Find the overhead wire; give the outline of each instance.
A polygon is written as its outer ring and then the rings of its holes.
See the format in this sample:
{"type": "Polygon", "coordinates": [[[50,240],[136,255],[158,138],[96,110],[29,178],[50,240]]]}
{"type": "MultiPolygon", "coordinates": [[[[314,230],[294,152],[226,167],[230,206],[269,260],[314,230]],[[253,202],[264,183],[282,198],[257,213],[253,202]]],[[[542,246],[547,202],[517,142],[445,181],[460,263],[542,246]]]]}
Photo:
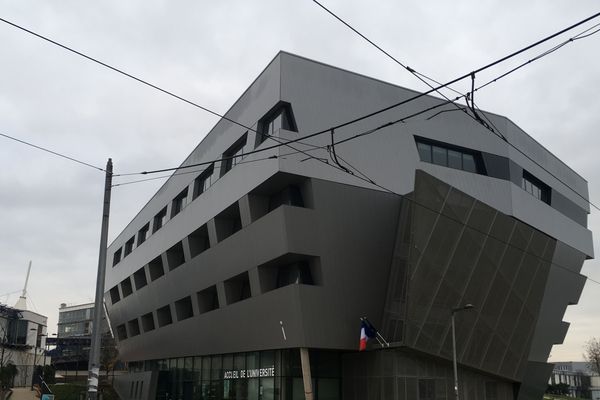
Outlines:
{"type": "Polygon", "coordinates": [[[71,161],[80,164],[100,171],[104,172],[106,171],[102,168],[80,160],[66,155],[49,149],[15,137],[2,133],[0,133],[0,136],[37,149],[51,154],[71,161]]]}
{"type": "Polygon", "coordinates": [[[586,34],[586,33],[595,28],[600,26],[600,22],[591,27],[551,48],[529,60],[513,68],[493,79],[488,81],[474,89],[474,92],[484,88],[513,73],[527,65],[544,57],[551,54],[556,51],[568,44],[576,41],[582,39],[589,37],[599,32],[600,32],[600,28],[590,33],[586,34]]]}
{"type": "Polygon", "coordinates": [[[0,18],[0,21],[32,35],[84,58],[95,63],[145,85],[193,106],[238,126],[251,130],[249,127],[239,122],[229,118],[221,114],[201,105],[176,94],[159,86],[131,74],[100,60],[47,37],[3,18],[0,18]]]}
{"type": "MultiPolygon", "coordinates": [[[[358,122],[398,107],[440,90],[484,70],[488,69],[556,37],[600,16],[600,12],[595,14],[523,48],[464,75],[419,94],[408,98],[384,108],[372,112],[326,129],[317,132],[284,142],[278,139],[270,138],[276,141],[276,145],[268,146],[246,153],[245,155],[256,153],[283,146],[288,146],[295,150],[290,144],[302,141],[358,122]]],[[[69,47],[0,17],[1,21],[80,56],[162,92],[244,128],[256,132],[255,130],[223,115],[182,97],[151,83],[69,47]]],[[[158,173],[210,164],[218,160],[214,160],[190,165],[137,172],[137,173],[115,174],[112,176],[121,176],[158,173]]],[[[600,209],[572,188],[564,183],[571,190],[596,208],[600,209]]],[[[220,162],[239,157],[235,155],[228,157],[221,157],[220,162]]],[[[401,65],[404,65],[386,52],[384,52],[401,65]]],[[[362,35],[367,40],[375,46],[384,50],[362,35]]],[[[449,98],[446,104],[453,103],[449,98]]],[[[93,167],[102,170],[101,168],[93,167]]]]}
{"type": "MultiPolygon", "coordinates": [[[[328,128],[321,131],[292,140],[285,143],[286,145],[329,132],[358,122],[398,107],[430,94],[464,79],[471,76],[471,74],[480,72],[499,64],[528,50],[548,41],[585,23],[600,16],[599,12],[574,24],[510,54],[485,65],[471,72],[419,94],[391,105],[345,122],[328,128]]],[[[124,71],[74,49],[3,18],[0,18],[1,21],[23,31],[105,67],[187,103],[244,128],[250,130],[255,131],[255,130],[223,115],[173,93],[124,71]]],[[[138,174],[144,174],[164,172],[184,167],[184,166],[179,167],[138,172],[138,174]]],[[[278,145],[266,147],[258,151],[264,151],[283,145],[278,143],[278,145]]],[[[119,174],[122,175],[134,175],[133,174],[119,174]]]]}
{"type": "MultiPolygon", "coordinates": [[[[474,98],[474,93],[478,90],[502,78],[532,62],[536,61],[570,43],[597,33],[600,29],[586,35],[585,34],[600,25],[599,23],[568,39],[528,61],[477,88],[474,87],[475,79],[475,72],[471,72],[472,86],[471,93],[466,96],[459,92],[453,89],[449,85],[445,87],[461,95],[453,101],[436,89],[436,92],[443,96],[446,100],[478,122],[538,166],[543,169],[565,186],[571,190],[597,209],[600,209],[554,174],[509,141],[483,112],[478,113],[479,108],[475,105],[474,98]],[[465,96],[467,103],[471,102],[470,108],[473,114],[473,116],[454,102],[461,98],[465,96]]],[[[317,0],[311,0],[316,4],[352,31],[393,61],[415,76],[422,82],[431,88],[435,90],[433,86],[424,79],[427,79],[441,85],[438,81],[423,74],[403,63],[346,21],[325,6],[317,0]]],[[[362,136],[369,133],[363,133],[362,136]]]]}
{"type": "MultiPolygon", "coordinates": [[[[469,115],[468,111],[453,102],[443,93],[438,89],[434,89],[434,86],[430,84],[427,80],[431,81],[438,85],[442,84],[434,79],[424,74],[419,72],[403,63],[387,51],[366,36],[339,16],[317,0],[311,0],[317,5],[336,19],[386,56],[400,66],[405,69],[430,88],[435,90],[438,94],[456,106],[458,110],[462,111],[469,115]]],[[[449,85],[444,88],[451,90],[457,94],[462,95],[462,93],[454,89],[449,85]]]]}
{"type": "MultiPolygon", "coordinates": [[[[398,107],[435,92],[439,93],[440,88],[448,88],[460,94],[449,86],[468,77],[472,74],[480,72],[507,60],[589,21],[600,16],[600,12],[589,17],[558,32],[484,66],[474,71],[442,84],[406,66],[403,67],[415,74],[436,82],[437,87],[433,87],[429,90],[376,111],[372,112],[337,125],[317,132],[271,146],[267,146],[244,154],[244,156],[265,151],[305,140],[358,122],[398,107]]],[[[187,103],[234,124],[255,132],[255,130],[249,127],[201,105],[186,99],[176,94],[126,72],[55,41],[0,17],[1,21],[35,36],[123,75],[127,77],[186,103],[187,103]]],[[[354,177],[374,185],[385,191],[414,202],[414,200],[399,194],[377,183],[356,168],[351,166],[359,175],[350,173],[346,170],[315,157],[311,157],[320,162],[349,174],[354,177]]],[[[102,171],[104,169],[65,155],[1,133],[1,136],[8,138],[72,161],[102,171]]],[[[196,164],[127,174],[120,174],[116,176],[147,174],[171,171],[225,161],[229,159],[238,158],[233,156],[196,164]]],[[[368,135],[381,129],[412,117],[412,115],[369,130],[353,137],[355,138],[368,135]]],[[[116,184],[113,186],[120,186],[149,180],[169,177],[176,174],[116,184]]],[[[448,101],[414,114],[419,115],[430,110],[454,102],[446,97],[448,101]]],[[[401,63],[361,34],[361,36],[401,65],[401,63]]],[[[596,34],[599,30],[579,38],[587,37],[596,34]]],[[[339,144],[350,140],[345,139],[334,143],[339,144]]],[[[338,155],[340,159],[350,166],[350,164],[338,155]]],[[[600,284],[600,282],[587,278],[592,282],[600,284]]],[[[441,214],[441,212],[431,209],[429,210],[441,214]]],[[[178,173],[180,174],[191,173],[196,171],[178,173]]],[[[305,151],[295,149],[297,153],[305,151]]],[[[597,209],[599,208],[584,198],[597,209]]],[[[260,160],[250,160],[247,162],[252,162],[260,160]]],[[[420,204],[418,205],[428,208],[427,206],[420,204]]],[[[461,221],[455,220],[455,222],[463,223],[461,221]]],[[[569,272],[575,272],[565,268],[569,272]]],[[[273,158],[272,156],[263,159],[273,158]]],[[[563,267],[559,265],[553,264],[559,267],[563,267]]],[[[322,5],[314,0],[317,4],[322,5]]],[[[348,25],[349,28],[354,29],[348,25]]]]}

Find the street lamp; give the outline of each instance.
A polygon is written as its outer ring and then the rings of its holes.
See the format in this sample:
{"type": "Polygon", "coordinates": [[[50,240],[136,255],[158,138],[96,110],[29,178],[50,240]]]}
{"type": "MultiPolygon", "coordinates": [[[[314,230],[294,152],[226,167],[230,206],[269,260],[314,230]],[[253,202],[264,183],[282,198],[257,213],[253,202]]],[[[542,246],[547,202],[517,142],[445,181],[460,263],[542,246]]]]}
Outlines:
{"type": "Polygon", "coordinates": [[[452,343],[453,347],[453,358],[454,380],[454,386],[455,396],[456,400],[459,400],[458,384],[457,365],[456,346],[455,323],[455,314],[462,311],[472,309],[476,306],[470,303],[463,306],[457,308],[453,308],[451,314],[452,343]]]}

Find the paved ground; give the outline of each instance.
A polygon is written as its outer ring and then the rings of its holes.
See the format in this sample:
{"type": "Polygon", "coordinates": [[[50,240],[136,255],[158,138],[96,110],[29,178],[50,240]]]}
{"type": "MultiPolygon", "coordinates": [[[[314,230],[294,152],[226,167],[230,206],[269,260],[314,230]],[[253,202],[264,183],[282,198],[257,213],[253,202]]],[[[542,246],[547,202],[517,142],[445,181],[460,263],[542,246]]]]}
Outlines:
{"type": "Polygon", "coordinates": [[[10,400],[39,400],[37,399],[39,398],[35,397],[35,392],[30,390],[30,388],[13,388],[13,393],[10,398],[10,400]]]}

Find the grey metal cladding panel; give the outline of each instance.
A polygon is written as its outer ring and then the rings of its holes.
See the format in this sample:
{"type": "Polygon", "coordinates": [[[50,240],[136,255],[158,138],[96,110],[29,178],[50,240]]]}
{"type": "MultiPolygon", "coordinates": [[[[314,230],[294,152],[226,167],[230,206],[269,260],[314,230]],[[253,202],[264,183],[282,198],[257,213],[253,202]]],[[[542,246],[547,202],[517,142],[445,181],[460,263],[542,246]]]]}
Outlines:
{"type": "Polygon", "coordinates": [[[556,246],[555,250],[552,256],[552,263],[562,267],[570,270],[576,273],[580,273],[583,263],[586,259],[586,255],[572,247],[566,244],[559,241],[556,246]]]}
{"type": "Polygon", "coordinates": [[[511,193],[513,208],[513,214],[516,218],[521,220],[541,231],[571,246],[590,257],[594,256],[592,235],[591,231],[585,228],[545,203],[540,201],[519,187],[511,186],[511,193]]]}
{"type": "Polygon", "coordinates": [[[213,270],[211,278],[202,278],[200,270],[192,279],[187,269],[195,266],[182,266],[168,274],[179,274],[176,285],[162,289],[156,288],[148,292],[148,297],[160,291],[162,299],[156,304],[162,304],[183,296],[181,286],[187,291],[201,289],[217,280],[226,278],[251,264],[255,265],[289,250],[318,255],[320,259],[322,281],[319,286],[300,285],[296,288],[285,287],[123,341],[121,349],[127,359],[182,355],[254,350],[264,348],[307,346],[317,348],[334,348],[355,349],[360,316],[367,315],[377,324],[381,316],[397,218],[398,198],[389,194],[321,181],[312,182],[315,211],[284,206],[292,216],[284,218],[285,232],[267,225],[250,232],[255,225],[260,225],[270,214],[257,221],[223,242],[223,252],[210,256],[225,269],[237,268],[229,274],[213,270]],[[191,348],[180,343],[191,337],[187,330],[204,329],[223,331],[221,339],[214,331],[199,333],[200,337],[213,345],[199,345],[191,348]],[[269,257],[257,257],[258,250],[249,247],[270,248],[279,241],[285,249],[269,251],[269,257]],[[147,354],[143,350],[162,338],[163,347],[171,347],[147,354]],[[274,334],[258,338],[266,325],[275,327],[274,334]],[[289,340],[283,342],[278,324],[282,320],[289,340]],[[164,339],[177,334],[178,342],[164,346],[164,339]],[[243,333],[231,332],[247,326],[243,333]],[[188,282],[196,282],[196,288],[190,288],[188,282]],[[226,243],[238,235],[240,240],[226,243]],[[234,252],[236,248],[245,251],[234,252]]]}
{"type": "Polygon", "coordinates": [[[519,366],[529,353],[531,338],[541,306],[550,263],[550,257],[555,241],[546,235],[511,217],[500,213],[421,171],[417,171],[412,220],[413,231],[409,265],[411,266],[407,297],[406,326],[406,344],[417,349],[451,359],[450,310],[462,304],[476,304],[476,309],[456,315],[458,338],[457,344],[459,361],[464,364],[512,379],[520,380],[522,372],[519,366]]]}
{"type": "Polygon", "coordinates": [[[288,238],[286,227],[302,232],[310,232],[315,220],[314,210],[295,207],[282,206],[270,213],[179,267],[171,271],[165,271],[165,275],[112,306],[110,311],[113,324],[117,325],[171,303],[187,295],[191,295],[214,284],[225,280],[289,252],[308,254],[318,253],[319,244],[314,236],[306,235],[298,239],[288,238]]]}
{"type": "MultiPolygon", "coordinates": [[[[266,68],[224,115],[249,127],[256,127],[257,121],[275,104],[280,100],[280,60],[278,55],[266,68]]],[[[194,178],[193,174],[171,176],[165,183],[118,236],[114,240],[110,247],[109,256],[147,222],[177,195],[194,178]]],[[[247,130],[225,120],[220,120],[194,149],[181,165],[186,165],[219,159],[226,150],[247,130]]],[[[253,147],[255,137],[249,131],[248,148],[253,147]]]]}
{"type": "Polygon", "coordinates": [[[486,171],[488,176],[495,178],[506,180],[510,180],[510,173],[509,160],[505,157],[500,156],[486,152],[482,152],[482,157],[485,165],[486,171]]]}
{"type": "Polygon", "coordinates": [[[543,362],[528,362],[525,368],[525,373],[523,381],[519,389],[517,400],[538,400],[542,398],[548,386],[548,380],[552,372],[554,365],[543,362]]]}
{"type": "MultiPolygon", "coordinates": [[[[141,267],[151,261],[159,254],[165,251],[182,238],[195,230],[263,182],[276,173],[279,167],[278,160],[272,159],[254,163],[249,163],[236,166],[193,201],[190,200],[193,186],[188,190],[188,205],[172,219],[167,220],[162,227],[113,268],[112,265],[112,257],[115,247],[109,247],[107,261],[107,274],[105,282],[107,291],[126,277],[131,275],[141,267]]],[[[191,174],[183,175],[191,183],[197,175],[191,174]]],[[[260,154],[247,156],[248,159],[264,156],[260,154]]],[[[180,192],[174,191],[173,198],[180,192]]]]}
{"type": "Polygon", "coordinates": [[[228,306],[222,309],[216,310],[166,326],[122,342],[120,357],[125,361],[155,359],[196,355],[217,354],[268,349],[300,347],[304,344],[298,297],[299,285],[290,285],[228,306]],[[279,321],[284,320],[287,340],[284,340],[279,321]]]}
{"type": "Polygon", "coordinates": [[[552,207],[556,209],[581,225],[585,227],[587,226],[588,212],[580,207],[560,193],[560,192],[553,190],[551,196],[551,203],[552,207]]]}
{"type": "Polygon", "coordinates": [[[551,270],[547,281],[539,317],[536,324],[529,360],[543,362],[547,360],[553,344],[562,343],[566,334],[564,322],[562,321],[567,305],[577,303],[585,282],[585,277],[579,274],[585,255],[562,243],[558,242],[553,256],[551,270]]]}
{"type": "Polygon", "coordinates": [[[589,212],[589,204],[587,200],[589,197],[587,182],[579,175],[564,163],[542,146],[513,123],[509,121],[506,134],[510,142],[518,149],[544,167],[544,169],[541,168],[521,153],[513,148],[509,147],[509,157],[543,182],[562,193],[566,197],[584,209],[589,212]],[[574,190],[565,187],[558,179],[564,182],[574,190]],[[554,175],[558,178],[554,178],[550,173],[554,175]]]}
{"type": "Polygon", "coordinates": [[[377,326],[381,326],[381,321],[395,238],[400,202],[399,197],[385,193],[317,180],[312,181],[315,211],[319,214],[311,233],[317,236],[321,245],[320,254],[324,290],[320,291],[310,287],[303,288],[300,294],[300,304],[308,347],[356,349],[356,337],[359,327],[360,317],[366,316],[377,326]]]}

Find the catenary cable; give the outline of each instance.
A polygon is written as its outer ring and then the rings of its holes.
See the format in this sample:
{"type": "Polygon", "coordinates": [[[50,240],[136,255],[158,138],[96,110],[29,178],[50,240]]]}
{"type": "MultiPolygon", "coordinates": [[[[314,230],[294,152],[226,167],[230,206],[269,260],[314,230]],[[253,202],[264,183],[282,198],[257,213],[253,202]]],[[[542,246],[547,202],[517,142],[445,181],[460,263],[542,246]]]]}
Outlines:
{"type": "Polygon", "coordinates": [[[56,41],[3,18],[0,18],[1,21],[16,28],[57,46],[86,59],[127,77],[161,92],[182,101],[229,122],[249,130],[253,130],[253,129],[239,122],[229,118],[208,108],[196,103],[147,81],[131,74],[121,69],[104,62],[56,41]]]}
{"type": "Polygon", "coordinates": [[[488,86],[526,66],[531,63],[551,54],[556,51],[568,44],[576,41],[582,39],[589,37],[599,32],[600,32],[600,28],[590,33],[586,34],[586,33],[600,25],[599,23],[564,41],[529,60],[513,68],[493,79],[488,81],[474,89],[474,91],[477,91],[488,86]]]}
{"type": "Polygon", "coordinates": [[[86,162],[77,159],[48,149],[23,140],[17,138],[0,132],[0,136],[1,136],[6,138],[37,149],[74,162],[97,170],[105,172],[103,168],[95,166],[86,162]]]}
{"type": "MultiPolygon", "coordinates": [[[[280,142],[276,145],[263,148],[246,154],[264,151],[284,145],[290,147],[289,144],[313,137],[343,127],[350,125],[392,109],[425,96],[434,92],[438,92],[442,88],[447,87],[472,75],[492,67],[564,33],[589,21],[600,16],[600,12],[591,16],[523,48],[460,77],[440,85],[429,90],[397,103],[330,128],[283,143],[280,142]]],[[[245,125],[230,119],[205,107],[184,98],[112,66],[46,37],[2,18],[0,18],[1,21],[51,43],[105,67],[185,102],[242,127],[254,131],[255,130],[245,125]]],[[[119,174],[124,175],[146,174],[163,172],[207,164],[212,162],[201,163],[190,166],[185,166],[127,174],[119,174]]],[[[221,161],[229,159],[236,158],[236,156],[222,158],[221,161]]],[[[573,191],[583,198],[573,189],[567,186],[573,191]]],[[[600,209],[594,205],[595,208],[600,209]]]]}
{"type": "MultiPolygon", "coordinates": [[[[304,139],[312,137],[347,126],[382,113],[408,103],[417,99],[423,97],[471,76],[472,73],[477,73],[492,67],[528,50],[548,41],[585,23],[600,16],[600,12],[595,14],[523,48],[464,75],[412,97],[378,110],[372,112],[318,132],[286,143],[297,142],[304,139]]],[[[238,122],[225,117],[205,107],[186,99],[160,87],[119,69],[60,43],[0,17],[1,21],[23,31],[62,48],[112,70],[178,99],[208,112],[212,114],[223,118],[230,122],[250,130],[254,130],[238,122]]],[[[176,169],[179,167],[169,169],[153,170],[152,173],[164,172],[176,169]]],[[[266,147],[260,151],[264,151],[275,147],[266,147]]],[[[143,174],[151,173],[148,170],[140,173],[143,174]]]]}
{"type": "MultiPolygon", "coordinates": [[[[432,78],[431,78],[424,74],[419,72],[398,60],[398,59],[366,36],[317,0],[311,0],[316,4],[352,31],[390,59],[413,75],[432,90],[434,86],[430,84],[427,80],[431,81],[438,85],[441,85],[441,83],[432,78]]],[[[434,90],[441,96],[450,102],[449,98],[439,90],[434,90]]],[[[459,95],[463,95],[462,93],[449,86],[445,87],[459,95]]],[[[464,112],[469,115],[467,110],[456,104],[455,105],[457,109],[464,112]]]]}

